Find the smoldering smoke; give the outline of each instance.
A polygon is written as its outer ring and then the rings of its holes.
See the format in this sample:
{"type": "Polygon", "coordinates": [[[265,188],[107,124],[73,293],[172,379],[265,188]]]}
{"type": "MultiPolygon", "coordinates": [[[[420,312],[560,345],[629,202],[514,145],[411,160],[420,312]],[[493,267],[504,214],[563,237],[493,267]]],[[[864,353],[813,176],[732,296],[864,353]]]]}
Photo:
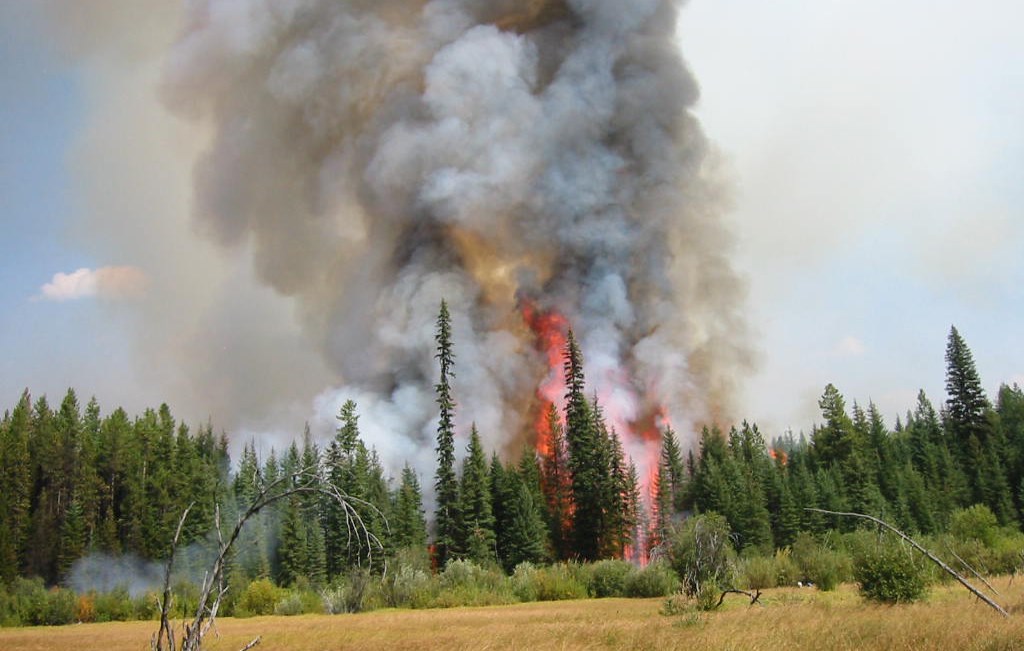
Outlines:
{"type": "Polygon", "coordinates": [[[518,447],[529,425],[528,406],[547,369],[519,312],[524,301],[565,314],[583,347],[588,381],[622,428],[663,407],[679,431],[729,416],[734,382],[749,360],[741,309],[743,287],[728,261],[732,239],[720,220],[726,203],[705,138],[691,111],[699,90],[682,57],[675,33],[679,0],[193,0],[187,4],[184,28],[166,59],[161,95],[171,110],[210,129],[213,138],[195,168],[194,219],[204,233],[226,247],[249,247],[259,278],[297,304],[302,324],[337,374],[338,383],[316,399],[321,428],[330,428],[341,401],[352,396],[360,403],[364,433],[389,463],[418,459],[423,469],[431,467],[434,427],[434,327],[439,301],[447,298],[453,315],[460,428],[475,421],[490,447],[505,451],[518,447]]]}

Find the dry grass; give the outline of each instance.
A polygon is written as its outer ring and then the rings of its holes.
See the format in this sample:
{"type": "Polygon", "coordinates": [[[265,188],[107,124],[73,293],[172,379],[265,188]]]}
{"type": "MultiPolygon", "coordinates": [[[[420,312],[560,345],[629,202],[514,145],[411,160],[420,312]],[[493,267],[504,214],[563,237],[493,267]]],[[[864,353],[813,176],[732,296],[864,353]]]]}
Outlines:
{"type": "MultiPolygon", "coordinates": [[[[397,649],[420,650],[647,649],[659,651],[701,649],[771,650],[796,649],[876,649],[881,650],[946,649],[1008,650],[1024,648],[1024,582],[1004,578],[994,582],[1013,617],[1005,621],[958,586],[937,587],[928,602],[906,606],[881,606],[865,604],[850,585],[832,593],[787,588],[767,591],[762,598],[766,607],[749,607],[743,597],[729,597],[719,612],[665,616],[659,613],[664,600],[630,600],[618,599],[528,604],[500,607],[422,611],[381,611],[360,615],[280,617],[219,620],[220,639],[211,640],[210,651],[235,651],[259,633],[264,638],[260,649],[290,651],[397,649]]],[[[139,622],[0,630],[0,650],[15,651],[54,649],[99,649],[140,651],[146,648],[155,622],[139,622]]]]}

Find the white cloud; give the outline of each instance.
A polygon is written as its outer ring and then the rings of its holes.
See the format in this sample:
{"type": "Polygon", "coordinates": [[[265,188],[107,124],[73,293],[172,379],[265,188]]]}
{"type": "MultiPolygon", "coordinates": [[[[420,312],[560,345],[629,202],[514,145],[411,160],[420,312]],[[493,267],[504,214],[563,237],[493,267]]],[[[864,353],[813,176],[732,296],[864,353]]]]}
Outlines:
{"type": "Polygon", "coordinates": [[[36,299],[59,302],[95,297],[112,300],[136,298],[144,294],[149,280],[143,271],[135,267],[127,266],[110,266],[96,269],[81,268],[71,273],[57,272],[50,282],[43,285],[36,299]]]}
{"type": "Polygon", "coordinates": [[[863,356],[866,351],[866,347],[863,341],[856,337],[851,335],[844,338],[837,344],[834,350],[834,354],[841,357],[858,357],[863,356]]]}

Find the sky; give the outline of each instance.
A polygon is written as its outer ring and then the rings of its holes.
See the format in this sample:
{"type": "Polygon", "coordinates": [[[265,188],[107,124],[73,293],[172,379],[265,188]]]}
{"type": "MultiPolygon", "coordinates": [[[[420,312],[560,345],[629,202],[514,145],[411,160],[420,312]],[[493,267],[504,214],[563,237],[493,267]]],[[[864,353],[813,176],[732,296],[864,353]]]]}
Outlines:
{"type": "MultiPolygon", "coordinates": [[[[696,111],[732,186],[732,208],[726,218],[738,241],[731,257],[747,283],[746,311],[759,364],[741,381],[740,415],[759,424],[768,436],[809,429],[819,416],[817,399],[830,381],[851,401],[876,403],[890,424],[913,405],[920,388],[937,404],[944,400],[945,343],[951,324],[966,338],[990,396],[1002,382],[1024,384],[1024,39],[1019,38],[1024,6],[1015,0],[956,2],[692,0],[680,16],[679,43],[702,88],[696,111]]],[[[206,134],[168,114],[157,96],[162,54],[176,33],[174,1],[156,0],[143,11],[122,0],[101,0],[119,10],[93,25],[84,3],[0,1],[0,302],[0,405],[12,406],[24,388],[57,402],[67,388],[133,412],[167,401],[177,416],[246,432],[299,431],[331,374],[299,329],[295,306],[255,281],[245,247],[227,255],[215,249],[189,219],[191,166],[206,134]],[[281,395],[271,406],[220,375],[227,365],[254,387],[266,384],[281,395]],[[225,330],[218,313],[232,313],[245,325],[246,337],[225,330]],[[66,32],[61,21],[86,26],[66,32]],[[187,256],[187,270],[171,261],[187,256]]]]}

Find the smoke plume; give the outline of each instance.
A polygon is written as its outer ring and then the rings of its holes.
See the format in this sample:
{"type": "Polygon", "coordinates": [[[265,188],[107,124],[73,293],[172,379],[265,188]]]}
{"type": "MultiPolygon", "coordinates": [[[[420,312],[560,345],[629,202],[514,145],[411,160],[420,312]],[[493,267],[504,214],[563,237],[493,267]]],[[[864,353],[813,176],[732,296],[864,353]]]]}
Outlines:
{"type": "Polygon", "coordinates": [[[304,330],[321,352],[338,381],[316,399],[319,427],[329,428],[345,398],[359,398],[365,426],[379,429],[369,442],[405,458],[429,455],[435,426],[433,337],[438,304],[446,298],[453,316],[460,427],[475,421],[491,448],[507,450],[521,445],[535,391],[550,369],[522,315],[524,303],[565,316],[583,347],[588,381],[618,431],[642,448],[641,423],[663,413],[681,430],[729,416],[734,381],[749,359],[740,307],[743,289],[728,260],[732,239],[720,220],[725,196],[700,126],[689,111],[698,98],[698,86],[682,60],[674,30],[681,2],[666,0],[197,0],[186,4],[183,30],[164,62],[161,96],[168,107],[213,134],[194,169],[193,218],[201,231],[224,247],[249,251],[259,279],[296,303],[304,330]]]}

